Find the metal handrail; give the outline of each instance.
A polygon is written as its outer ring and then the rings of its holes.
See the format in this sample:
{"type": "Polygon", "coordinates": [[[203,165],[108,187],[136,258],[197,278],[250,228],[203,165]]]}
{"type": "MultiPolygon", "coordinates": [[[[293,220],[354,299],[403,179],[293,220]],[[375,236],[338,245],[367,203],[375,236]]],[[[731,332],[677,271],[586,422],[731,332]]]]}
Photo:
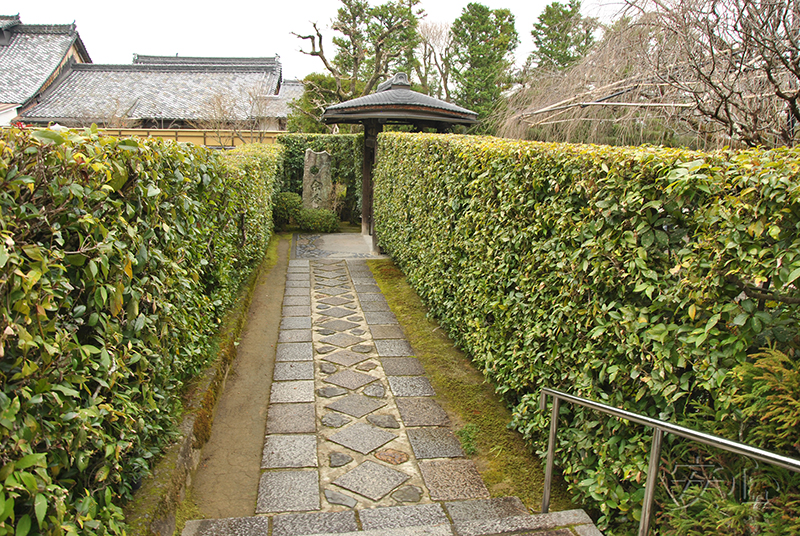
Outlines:
{"type": "Polygon", "coordinates": [[[555,442],[558,426],[558,418],[561,400],[586,407],[653,428],[654,433],[651,445],[647,478],[638,535],[647,536],[650,526],[653,499],[660,461],[660,456],[664,431],[684,438],[771,464],[800,473],[800,460],[795,459],[737,442],[617,408],[549,388],[543,388],[540,397],[540,408],[545,411],[547,395],[553,396],[553,403],[545,475],[544,491],[542,503],[542,513],[547,513],[549,508],[554,456],[555,442]]]}

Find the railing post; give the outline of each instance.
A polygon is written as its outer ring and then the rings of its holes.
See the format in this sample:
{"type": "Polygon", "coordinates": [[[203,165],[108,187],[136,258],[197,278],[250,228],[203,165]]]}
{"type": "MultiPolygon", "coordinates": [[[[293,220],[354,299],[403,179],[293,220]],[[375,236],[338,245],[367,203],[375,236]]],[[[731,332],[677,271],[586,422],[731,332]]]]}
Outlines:
{"type": "Polygon", "coordinates": [[[660,463],[660,458],[663,436],[663,432],[660,428],[655,428],[651,446],[648,472],[639,529],[638,536],[648,536],[652,514],[653,499],[659,471],[660,463]]]}
{"type": "Polygon", "coordinates": [[[558,425],[558,420],[560,405],[560,400],[557,396],[553,396],[553,400],[551,416],[550,431],[548,442],[548,446],[543,495],[542,504],[542,513],[548,513],[549,509],[551,486],[553,470],[555,443],[558,425]]]}

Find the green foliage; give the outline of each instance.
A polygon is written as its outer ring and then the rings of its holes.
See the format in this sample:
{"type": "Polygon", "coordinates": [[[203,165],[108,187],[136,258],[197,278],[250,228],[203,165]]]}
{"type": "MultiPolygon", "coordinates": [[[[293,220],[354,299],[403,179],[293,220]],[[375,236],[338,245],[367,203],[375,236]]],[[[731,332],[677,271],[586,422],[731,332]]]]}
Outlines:
{"type": "Polygon", "coordinates": [[[456,96],[456,104],[477,112],[480,120],[487,119],[504,91],[510,87],[511,79],[507,72],[513,63],[513,52],[519,42],[518,35],[514,26],[514,15],[507,9],[491,9],[479,3],[469,3],[452,25],[453,53],[453,77],[457,85],[456,96]]]}
{"type": "Polygon", "coordinates": [[[331,154],[331,174],[333,183],[346,186],[344,202],[339,211],[339,217],[342,221],[359,222],[361,211],[361,199],[363,155],[363,134],[353,135],[285,134],[278,136],[277,142],[284,147],[284,168],[282,190],[302,194],[305,154],[307,148],[317,152],[326,151],[331,154]]]}
{"type": "Polygon", "coordinates": [[[568,6],[555,1],[547,6],[534,25],[531,33],[535,48],[528,61],[532,66],[542,69],[564,69],[571,66],[586,54],[589,48],[594,42],[594,33],[598,26],[597,20],[590,17],[583,17],[580,13],[581,4],[580,0],[570,0],[568,6]]]}
{"type": "Polygon", "coordinates": [[[292,219],[296,219],[302,206],[302,199],[300,195],[292,192],[281,192],[276,195],[275,204],[273,210],[273,219],[276,229],[282,230],[292,219]]]}
{"type": "Polygon", "coordinates": [[[476,442],[479,430],[478,426],[473,423],[467,423],[464,427],[456,431],[455,434],[459,440],[463,450],[466,455],[472,455],[477,453],[476,442]]]}
{"type": "Polygon", "coordinates": [[[202,148],[149,139],[121,139],[99,136],[95,128],[83,133],[7,129],[0,136],[0,294],[2,298],[2,334],[0,338],[0,473],[4,486],[0,496],[0,534],[122,534],[125,526],[120,505],[148,472],[151,461],[174,436],[181,409],[181,387],[199,373],[211,355],[210,340],[227,305],[233,301],[239,282],[261,257],[271,230],[271,200],[281,148],[239,150],[222,158],[202,148]],[[266,218],[258,209],[266,206],[266,218]]]}
{"type": "Polygon", "coordinates": [[[330,127],[321,122],[322,115],[327,107],[339,102],[336,93],[336,79],[330,75],[311,73],[303,79],[304,91],[302,97],[289,104],[291,110],[287,119],[287,131],[295,133],[313,133],[326,134],[330,132],[330,127]]]}
{"type": "MultiPolygon", "coordinates": [[[[732,425],[728,435],[735,440],[744,417],[736,408],[742,394],[734,385],[732,372],[768,343],[787,351],[798,344],[798,294],[795,286],[800,276],[800,151],[793,149],[703,154],[684,150],[548,144],[473,137],[388,133],[380,135],[375,195],[376,231],[381,247],[394,258],[433,313],[514,406],[514,426],[544,452],[550,412],[538,410],[538,393],[543,386],[558,388],[631,411],[680,423],[691,423],[694,415],[708,416],[696,427],[708,430],[708,419],[732,425]]],[[[570,425],[560,430],[556,459],[568,483],[585,500],[598,501],[602,525],[618,527],[639,518],[650,439],[650,432],[578,407],[561,406],[561,418],[570,425]]],[[[777,439],[795,423],[787,414],[785,421],[771,421],[777,439]]],[[[789,402],[776,393],[775,408],[789,402]]]]}
{"type": "Polygon", "coordinates": [[[324,209],[301,209],[295,217],[296,223],[301,231],[312,233],[330,233],[337,232],[339,228],[339,220],[336,214],[332,211],[324,209]]]}

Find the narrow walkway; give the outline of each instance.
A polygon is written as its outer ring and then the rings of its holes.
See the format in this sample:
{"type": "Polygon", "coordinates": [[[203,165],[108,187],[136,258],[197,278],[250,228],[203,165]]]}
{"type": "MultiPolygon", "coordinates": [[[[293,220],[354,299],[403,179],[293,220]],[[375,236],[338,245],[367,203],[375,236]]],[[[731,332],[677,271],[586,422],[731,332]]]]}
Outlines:
{"type": "Polygon", "coordinates": [[[289,262],[266,429],[255,517],[188,522],[183,536],[204,536],[234,534],[308,535],[313,534],[456,535],[527,534],[545,536],[595,536],[600,534],[582,509],[532,517],[517,497],[491,498],[473,462],[465,457],[459,442],[450,429],[448,416],[433,398],[436,394],[366,263],[370,246],[360,235],[297,236],[289,262]]]}

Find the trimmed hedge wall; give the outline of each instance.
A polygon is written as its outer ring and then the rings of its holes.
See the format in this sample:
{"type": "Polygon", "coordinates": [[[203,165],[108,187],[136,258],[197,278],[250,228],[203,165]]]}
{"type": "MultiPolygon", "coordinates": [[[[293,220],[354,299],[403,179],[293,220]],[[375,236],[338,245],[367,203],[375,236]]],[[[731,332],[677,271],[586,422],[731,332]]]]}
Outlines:
{"type": "Polygon", "coordinates": [[[0,133],[0,254],[2,329],[0,352],[0,477],[4,484],[0,497],[0,534],[123,534],[125,524],[120,507],[148,472],[150,462],[175,435],[181,411],[181,389],[200,372],[214,353],[209,343],[226,308],[235,299],[240,283],[262,257],[271,233],[272,198],[281,161],[281,147],[248,147],[220,156],[202,148],[150,139],[118,139],[99,135],[95,129],[83,133],[8,129],[0,133]]]}
{"type": "MultiPolygon", "coordinates": [[[[537,409],[540,388],[553,387],[629,410],[715,432],[799,457],[800,435],[790,424],[780,429],[746,415],[747,393],[757,390],[741,369],[757,361],[755,352],[768,345],[793,357],[772,370],[779,374],[793,372],[798,336],[800,261],[800,150],[747,151],[704,154],[675,149],[560,145],[474,137],[389,133],[380,135],[375,192],[376,233],[382,248],[392,255],[431,310],[515,408],[514,425],[544,454],[550,412],[537,409]]],[[[562,405],[557,464],[580,499],[596,503],[603,515],[599,524],[620,535],[631,529],[630,521],[639,519],[651,432],[579,408],[562,405]]],[[[752,526],[770,527],[772,514],[798,518],[799,479],[777,470],[786,510],[748,509],[752,526]]],[[[800,388],[793,395],[772,401],[769,410],[800,424],[800,388]]],[[[664,457],[687,464],[699,448],[670,437],[664,457]]],[[[662,494],[662,521],[668,524],[670,498],[662,494]]],[[[733,468],[731,457],[716,455],[715,461],[733,468]]]]}
{"type": "Polygon", "coordinates": [[[277,140],[285,149],[283,181],[282,190],[296,193],[302,196],[305,151],[309,148],[317,152],[328,151],[332,157],[332,179],[335,184],[345,185],[347,189],[344,201],[339,211],[339,216],[342,221],[359,222],[361,211],[361,194],[363,155],[363,134],[283,134],[278,136],[277,140]]]}

